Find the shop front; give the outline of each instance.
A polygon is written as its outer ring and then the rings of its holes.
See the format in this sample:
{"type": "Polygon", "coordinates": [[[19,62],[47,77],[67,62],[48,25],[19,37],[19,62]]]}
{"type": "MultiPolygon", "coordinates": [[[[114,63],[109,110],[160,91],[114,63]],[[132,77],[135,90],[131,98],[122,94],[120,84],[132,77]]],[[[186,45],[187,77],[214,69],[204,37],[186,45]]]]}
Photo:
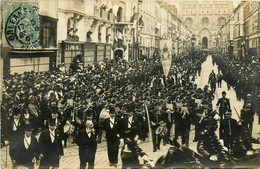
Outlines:
{"type": "Polygon", "coordinates": [[[6,55],[6,57],[4,57],[3,62],[4,76],[8,76],[15,73],[22,74],[25,72],[32,72],[30,71],[39,72],[44,72],[53,70],[55,67],[57,50],[29,50],[31,51],[25,50],[10,50],[6,55]]]}
{"type": "Polygon", "coordinates": [[[61,62],[65,63],[66,69],[69,69],[70,65],[72,62],[74,57],[78,55],[82,55],[83,61],[83,66],[85,67],[88,65],[97,64],[105,60],[106,59],[111,59],[111,44],[102,43],[88,42],[76,42],[62,41],[62,43],[60,43],[61,49],[61,62]]]}

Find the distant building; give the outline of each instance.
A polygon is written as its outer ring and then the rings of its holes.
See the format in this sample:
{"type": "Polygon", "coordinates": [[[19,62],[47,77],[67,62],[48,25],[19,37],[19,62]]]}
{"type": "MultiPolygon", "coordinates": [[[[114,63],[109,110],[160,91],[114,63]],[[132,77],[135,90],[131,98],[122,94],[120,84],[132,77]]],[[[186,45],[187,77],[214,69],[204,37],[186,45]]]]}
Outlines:
{"type": "Polygon", "coordinates": [[[246,57],[247,58],[246,61],[252,61],[253,57],[255,57],[260,56],[260,50],[259,52],[260,46],[260,2],[258,1],[246,1],[244,4],[243,8],[244,14],[244,19],[245,37],[246,57]]]}
{"type": "Polygon", "coordinates": [[[234,50],[233,54],[236,59],[240,59],[245,57],[245,40],[244,23],[244,7],[243,9],[244,2],[242,2],[234,9],[233,13],[234,23],[233,32],[234,44],[233,42],[234,50]]]}
{"type": "Polygon", "coordinates": [[[202,47],[203,48],[209,48],[216,47],[217,41],[217,32],[221,26],[223,26],[230,17],[232,13],[233,3],[232,1],[181,1],[180,4],[180,10],[178,15],[182,20],[186,26],[192,30],[193,30],[196,40],[196,45],[198,45],[202,47]]]}
{"type": "Polygon", "coordinates": [[[260,2],[256,1],[241,1],[238,5],[233,11],[232,15],[230,20],[229,20],[219,29],[218,34],[219,44],[218,48],[221,49],[222,53],[226,54],[227,52],[226,44],[233,41],[233,52],[232,54],[236,60],[237,59],[242,60],[249,63],[255,58],[260,56],[260,2]],[[229,34],[231,36],[225,36],[229,34]]]}

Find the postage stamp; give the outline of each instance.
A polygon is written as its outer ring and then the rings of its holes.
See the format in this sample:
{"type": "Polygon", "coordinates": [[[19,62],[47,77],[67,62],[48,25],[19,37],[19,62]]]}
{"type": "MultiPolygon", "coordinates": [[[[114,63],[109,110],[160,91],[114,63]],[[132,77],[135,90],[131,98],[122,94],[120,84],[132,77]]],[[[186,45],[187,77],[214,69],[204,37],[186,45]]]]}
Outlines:
{"type": "Polygon", "coordinates": [[[38,3],[34,2],[26,3],[21,3],[15,2],[13,3],[5,3],[4,5],[5,17],[5,36],[7,44],[8,45],[12,48],[35,48],[38,46],[39,34],[40,29],[39,28],[38,4],[38,3]]]}

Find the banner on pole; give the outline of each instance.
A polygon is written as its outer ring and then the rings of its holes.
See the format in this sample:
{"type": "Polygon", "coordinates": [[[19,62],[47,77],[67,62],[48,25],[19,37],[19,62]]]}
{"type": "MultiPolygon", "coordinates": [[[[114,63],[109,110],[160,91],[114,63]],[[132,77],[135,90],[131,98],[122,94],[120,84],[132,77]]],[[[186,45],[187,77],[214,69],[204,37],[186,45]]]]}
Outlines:
{"type": "Polygon", "coordinates": [[[170,39],[164,39],[160,40],[160,51],[161,61],[164,73],[165,76],[167,77],[169,73],[171,65],[172,59],[172,40],[170,39]]]}

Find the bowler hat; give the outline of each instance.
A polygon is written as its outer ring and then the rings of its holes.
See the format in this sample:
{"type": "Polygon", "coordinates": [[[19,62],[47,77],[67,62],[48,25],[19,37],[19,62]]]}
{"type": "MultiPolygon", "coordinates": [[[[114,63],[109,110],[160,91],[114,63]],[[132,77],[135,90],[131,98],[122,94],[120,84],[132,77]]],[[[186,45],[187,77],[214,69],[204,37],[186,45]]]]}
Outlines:
{"type": "Polygon", "coordinates": [[[56,125],[55,120],[56,119],[49,119],[48,124],[50,126],[55,126],[56,125]]]}
{"type": "Polygon", "coordinates": [[[114,114],[115,112],[115,107],[109,106],[109,112],[110,114],[114,114]]]}
{"type": "Polygon", "coordinates": [[[24,131],[32,131],[33,129],[32,125],[30,124],[25,124],[24,129],[24,131]]]}
{"type": "Polygon", "coordinates": [[[224,92],[223,90],[222,94],[226,94],[225,90],[224,92]]]}
{"type": "Polygon", "coordinates": [[[13,115],[17,116],[17,115],[21,114],[21,110],[18,108],[14,108],[12,109],[13,111],[13,115]]]}
{"type": "Polygon", "coordinates": [[[231,110],[227,110],[229,111],[225,112],[225,115],[231,115],[231,113],[232,115],[231,110]]]}

